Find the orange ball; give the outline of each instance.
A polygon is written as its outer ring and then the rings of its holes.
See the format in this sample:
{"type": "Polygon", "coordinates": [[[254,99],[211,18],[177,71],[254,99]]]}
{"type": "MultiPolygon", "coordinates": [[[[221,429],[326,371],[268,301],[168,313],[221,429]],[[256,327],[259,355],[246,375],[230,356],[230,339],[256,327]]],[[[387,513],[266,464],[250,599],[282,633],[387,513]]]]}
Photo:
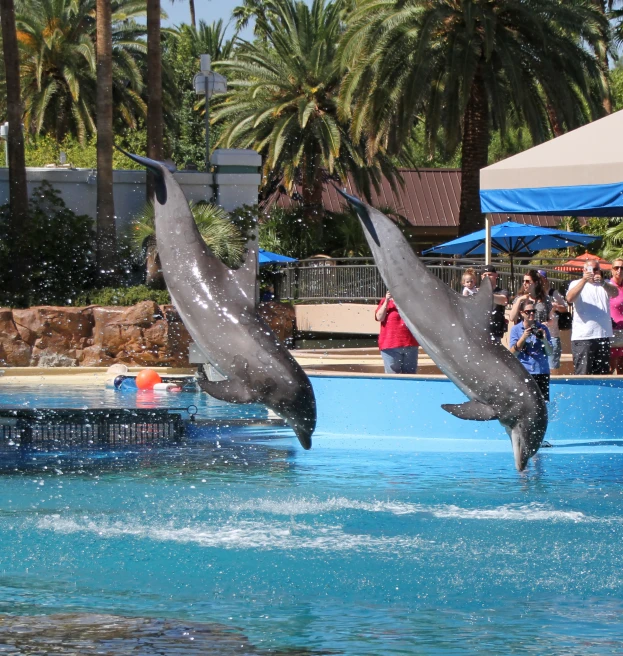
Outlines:
{"type": "Polygon", "coordinates": [[[153,369],[145,369],[140,371],[136,377],[136,384],[139,389],[146,390],[152,390],[155,384],[162,382],[160,375],[153,369]]]}

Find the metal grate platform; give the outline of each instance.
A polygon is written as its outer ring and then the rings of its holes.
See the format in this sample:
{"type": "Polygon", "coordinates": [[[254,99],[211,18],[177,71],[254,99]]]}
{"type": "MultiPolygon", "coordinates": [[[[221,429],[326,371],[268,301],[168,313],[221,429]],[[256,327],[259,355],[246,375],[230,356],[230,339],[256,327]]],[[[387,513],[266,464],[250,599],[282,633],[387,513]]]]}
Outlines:
{"type": "Polygon", "coordinates": [[[185,434],[185,423],[180,414],[168,410],[154,409],[0,409],[0,451],[23,449],[46,451],[63,450],[69,448],[109,448],[133,446],[147,446],[179,442],[185,434]]]}

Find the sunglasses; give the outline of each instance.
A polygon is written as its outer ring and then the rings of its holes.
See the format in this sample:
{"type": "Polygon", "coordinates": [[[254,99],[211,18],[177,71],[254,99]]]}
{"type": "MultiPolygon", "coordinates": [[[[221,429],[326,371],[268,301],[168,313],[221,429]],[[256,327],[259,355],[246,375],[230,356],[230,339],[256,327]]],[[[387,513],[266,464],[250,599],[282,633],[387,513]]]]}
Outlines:
{"type": "Polygon", "coordinates": [[[612,266],[611,268],[614,270],[619,270],[623,269],[623,266],[612,266]]]}
{"type": "Polygon", "coordinates": [[[526,314],[536,314],[536,310],[532,309],[533,310],[523,310],[523,313],[526,314]]]}
{"type": "Polygon", "coordinates": [[[526,283],[530,283],[528,284],[535,282],[531,279],[524,279],[523,282],[526,283]]]}

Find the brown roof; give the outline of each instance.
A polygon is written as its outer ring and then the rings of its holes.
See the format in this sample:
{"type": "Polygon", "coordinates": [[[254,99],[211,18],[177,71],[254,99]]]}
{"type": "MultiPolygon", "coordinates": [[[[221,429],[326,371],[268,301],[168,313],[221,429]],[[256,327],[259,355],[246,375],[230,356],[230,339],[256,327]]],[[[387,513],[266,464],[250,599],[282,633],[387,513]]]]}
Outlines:
{"type": "MultiPolygon", "coordinates": [[[[387,207],[405,217],[413,227],[435,227],[458,228],[461,179],[461,169],[400,169],[404,184],[397,182],[395,192],[387,180],[383,178],[379,195],[372,189],[372,205],[380,208],[387,207]]],[[[560,220],[559,216],[491,214],[494,225],[510,220],[518,222],[547,227],[556,226],[560,220]]],[[[327,211],[340,212],[345,210],[346,202],[338,193],[334,183],[326,182],[323,188],[323,206],[327,211]]],[[[275,206],[287,209],[296,207],[299,201],[293,199],[277,189],[262,205],[269,208],[275,206]]],[[[348,194],[360,195],[350,178],[344,186],[348,194]]],[[[296,192],[302,192],[299,187],[296,192]]]]}

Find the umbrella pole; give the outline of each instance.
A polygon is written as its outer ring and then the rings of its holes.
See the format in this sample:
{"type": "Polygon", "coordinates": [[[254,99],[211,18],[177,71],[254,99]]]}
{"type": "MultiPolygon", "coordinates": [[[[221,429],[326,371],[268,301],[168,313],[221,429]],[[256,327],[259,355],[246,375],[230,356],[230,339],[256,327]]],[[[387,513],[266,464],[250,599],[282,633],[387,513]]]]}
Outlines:
{"type": "Polygon", "coordinates": [[[510,266],[511,288],[511,293],[514,297],[515,293],[515,282],[514,267],[514,263],[513,254],[509,252],[510,258],[510,266]]]}
{"type": "Polygon", "coordinates": [[[487,213],[485,216],[485,232],[485,265],[491,265],[491,222],[490,217],[487,213]]]}

